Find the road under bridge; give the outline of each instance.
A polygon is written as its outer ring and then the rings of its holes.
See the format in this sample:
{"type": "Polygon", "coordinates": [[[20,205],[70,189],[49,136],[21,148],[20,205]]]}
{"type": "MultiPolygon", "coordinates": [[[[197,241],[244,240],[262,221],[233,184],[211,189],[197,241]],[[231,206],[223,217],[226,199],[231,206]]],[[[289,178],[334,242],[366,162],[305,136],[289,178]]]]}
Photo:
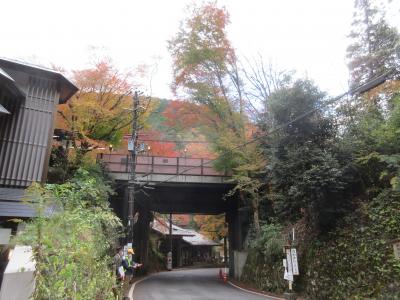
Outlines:
{"type": "MultiPolygon", "coordinates": [[[[199,158],[144,156],[138,156],[136,164],[137,182],[137,191],[135,195],[135,211],[138,215],[138,220],[135,226],[134,233],[135,245],[140,261],[146,263],[148,259],[148,249],[150,226],[152,218],[151,212],[157,212],[165,214],[225,214],[228,231],[230,266],[230,273],[233,277],[239,263],[235,258],[240,256],[234,254],[242,250],[244,228],[248,226],[248,217],[245,210],[241,210],[239,200],[236,196],[226,197],[227,193],[232,189],[233,185],[228,174],[219,172],[213,168],[210,160],[199,158]]],[[[117,195],[112,198],[112,206],[120,218],[127,224],[128,216],[128,184],[130,169],[129,155],[111,154],[102,154],[97,158],[104,163],[117,184],[117,195]]]]}

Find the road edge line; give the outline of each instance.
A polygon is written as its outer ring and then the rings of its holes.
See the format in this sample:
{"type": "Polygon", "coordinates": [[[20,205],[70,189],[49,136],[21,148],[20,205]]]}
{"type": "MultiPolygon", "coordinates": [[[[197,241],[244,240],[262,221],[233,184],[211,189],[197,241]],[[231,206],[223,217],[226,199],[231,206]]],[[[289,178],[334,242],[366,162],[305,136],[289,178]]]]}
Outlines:
{"type": "Polygon", "coordinates": [[[145,280],[146,280],[152,276],[154,274],[150,274],[152,275],[149,275],[133,283],[129,291],[128,296],[130,300],[133,300],[133,294],[136,284],[137,284],[145,280]]]}
{"type": "Polygon", "coordinates": [[[249,293],[265,297],[265,298],[269,298],[277,300],[285,300],[285,298],[281,298],[264,294],[260,293],[245,289],[237,285],[236,285],[230,281],[227,281],[230,285],[236,288],[246,292],[249,293]]]}

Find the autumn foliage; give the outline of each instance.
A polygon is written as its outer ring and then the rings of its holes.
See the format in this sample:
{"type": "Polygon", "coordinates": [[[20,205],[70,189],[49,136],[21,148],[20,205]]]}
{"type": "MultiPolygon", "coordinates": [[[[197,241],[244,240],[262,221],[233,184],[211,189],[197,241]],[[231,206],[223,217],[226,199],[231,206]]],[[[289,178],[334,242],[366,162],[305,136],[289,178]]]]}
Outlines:
{"type": "Polygon", "coordinates": [[[227,236],[227,226],[225,222],[225,215],[195,215],[194,220],[199,227],[199,230],[202,234],[215,241],[218,241],[227,236]]]}
{"type": "Polygon", "coordinates": [[[67,130],[72,136],[73,145],[75,149],[79,149],[84,152],[105,144],[118,144],[122,137],[124,131],[128,128],[131,123],[131,116],[124,108],[129,107],[130,99],[129,95],[134,86],[132,82],[132,75],[129,73],[123,73],[114,67],[110,61],[104,60],[97,63],[92,67],[84,70],[73,71],[73,81],[78,86],[79,90],[70,101],[58,107],[58,115],[56,121],[56,128],[67,130]]]}
{"type": "MultiPolygon", "coordinates": [[[[173,157],[203,158],[213,158],[216,156],[211,143],[208,142],[203,130],[206,128],[209,121],[206,114],[203,113],[206,107],[185,101],[171,100],[153,99],[151,108],[148,113],[148,117],[144,120],[144,128],[139,132],[138,139],[138,144],[144,144],[145,151],[141,155],[173,157]]],[[[127,153],[127,144],[130,134],[126,134],[123,139],[121,146],[115,150],[119,153],[127,153]]]]}

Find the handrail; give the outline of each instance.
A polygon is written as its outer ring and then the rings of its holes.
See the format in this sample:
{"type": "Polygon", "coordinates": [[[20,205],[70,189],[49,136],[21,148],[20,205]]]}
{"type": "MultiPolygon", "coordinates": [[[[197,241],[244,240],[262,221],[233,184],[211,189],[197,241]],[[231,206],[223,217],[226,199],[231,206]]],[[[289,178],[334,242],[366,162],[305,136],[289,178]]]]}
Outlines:
{"type": "MultiPolygon", "coordinates": [[[[156,155],[136,155],[139,157],[154,157],[167,158],[171,158],[196,159],[202,159],[202,158],[206,159],[210,159],[211,160],[216,158],[214,157],[205,158],[203,157],[197,157],[189,156],[191,157],[185,156],[174,156],[156,155]]],[[[112,157],[113,156],[130,156],[130,154],[108,153],[97,153],[97,157],[104,156],[112,157]]]]}
{"type": "MultiPolygon", "coordinates": [[[[198,158],[154,156],[140,155],[136,157],[136,173],[141,174],[146,174],[150,173],[155,174],[181,175],[204,176],[227,176],[224,173],[216,171],[211,164],[207,166],[207,161],[211,161],[213,159],[198,158]]],[[[97,155],[97,161],[103,162],[107,167],[110,172],[129,173],[131,164],[130,165],[131,157],[129,154],[107,154],[101,153],[97,155]]]]}

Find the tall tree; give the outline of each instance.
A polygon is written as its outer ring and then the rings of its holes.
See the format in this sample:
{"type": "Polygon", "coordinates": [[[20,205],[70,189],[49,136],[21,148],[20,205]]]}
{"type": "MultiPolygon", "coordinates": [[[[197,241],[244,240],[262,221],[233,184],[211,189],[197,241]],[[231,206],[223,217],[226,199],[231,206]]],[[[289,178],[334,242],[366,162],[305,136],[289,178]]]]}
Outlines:
{"type": "MultiPolygon", "coordinates": [[[[101,145],[107,145],[111,144],[116,145],[120,144],[123,134],[130,131],[132,120],[132,114],[130,109],[132,105],[132,92],[138,85],[133,82],[134,78],[133,74],[129,72],[122,72],[113,65],[111,61],[107,59],[103,59],[90,68],[86,69],[73,71],[73,80],[79,88],[79,92],[68,102],[58,107],[57,127],[72,132],[72,145],[75,149],[77,154],[81,156],[93,149],[101,145]]],[[[140,114],[141,118],[140,123],[142,123],[150,111],[149,106],[151,98],[146,97],[140,97],[140,105],[145,112],[140,114]]]]}
{"type": "Polygon", "coordinates": [[[91,147],[96,146],[96,141],[114,144],[117,144],[121,138],[123,130],[127,128],[131,122],[131,115],[128,111],[123,109],[130,107],[129,95],[134,86],[130,83],[131,78],[131,74],[127,73],[122,73],[118,70],[108,61],[101,61],[92,68],[73,72],[73,80],[79,88],[79,92],[67,103],[59,107],[59,113],[58,126],[64,127],[68,130],[74,132],[74,147],[78,140],[81,151],[87,151],[91,147]]]}
{"type": "Polygon", "coordinates": [[[201,104],[205,104],[219,121],[215,120],[215,126],[227,126],[238,134],[241,132],[238,112],[242,111],[238,93],[236,87],[239,81],[234,74],[233,68],[236,64],[236,57],[235,52],[227,36],[226,27],[229,23],[229,16],[225,8],[219,8],[215,3],[211,2],[198,7],[194,5],[187,8],[191,14],[183,23],[175,38],[169,41],[169,49],[173,57],[174,69],[174,82],[173,87],[176,92],[181,89],[191,100],[201,104]]]}
{"type": "Polygon", "coordinates": [[[285,126],[280,130],[276,131],[267,137],[265,147],[268,159],[268,175],[267,179],[269,183],[268,196],[271,201],[275,212],[281,220],[295,221],[305,216],[311,228],[318,230],[332,226],[337,216],[342,213],[346,206],[341,197],[345,191],[344,171],[335,154],[334,147],[335,129],[327,111],[314,110],[319,108],[323,103],[325,96],[312,82],[305,80],[298,80],[290,86],[278,90],[271,95],[269,106],[271,121],[268,125],[269,131],[285,126]],[[295,122],[288,124],[294,119],[311,111],[315,112],[295,122]]]}
{"type": "Polygon", "coordinates": [[[254,214],[254,224],[258,233],[260,230],[258,215],[258,198],[251,198],[258,195],[258,189],[259,185],[254,175],[262,170],[264,165],[261,156],[254,145],[247,147],[239,147],[249,138],[249,123],[244,113],[243,83],[236,54],[227,36],[227,26],[229,22],[229,15],[224,7],[218,7],[215,2],[208,2],[200,6],[193,5],[189,7],[189,17],[184,20],[177,35],[169,43],[169,47],[174,63],[174,88],[176,92],[182,91],[190,100],[205,106],[210,123],[205,132],[217,151],[221,155],[217,167],[227,170],[232,170],[238,181],[244,183],[237,189],[243,201],[250,198],[254,214]],[[248,190],[243,190],[247,186],[248,190]]]}
{"type": "Polygon", "coordinates": [[[383,12],[374,5],[372,0],[355,0],[355,10],[353,18],[352,29],[350,36],[352,42],[347,49],[347,57],[349,61],[348,65],[350,72],[351,87],[355,87],[364,84],[373,78],[391,70],[399,67],[400,63],[400,37],[398,31],[394,28],[388,25],[385,20],[383,12]]]}
{"type": "Polygon", "coordinates": [[[245,86],[244,93],[246,100],[245,102],[247,110],[250,116],[261,125],[269,121],[268,112],[269,98],[274,91],[281,89],[286,86],[291,82],[293,71],[277,70],[270,61],[268,65],[260,54],[259,57],[251,60],[246,59],[246,63],[242,70],[245,80],[245,86]]]}

